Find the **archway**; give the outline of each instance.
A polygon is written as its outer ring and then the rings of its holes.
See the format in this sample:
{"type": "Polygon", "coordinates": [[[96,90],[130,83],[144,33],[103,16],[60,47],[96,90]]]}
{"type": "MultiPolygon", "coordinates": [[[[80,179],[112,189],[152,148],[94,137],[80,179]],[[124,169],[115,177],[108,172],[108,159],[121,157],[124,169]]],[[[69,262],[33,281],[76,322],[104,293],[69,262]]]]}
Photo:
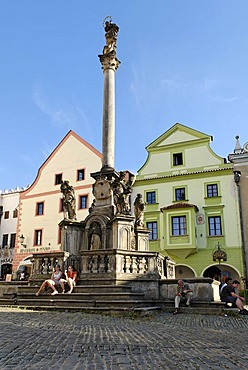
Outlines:
{"type": "Polygon", "coordinates": [[[182,279],[186,278],[186,279],[190,278],[194,278],[196,275],[194,271],[189,267],[184,265],[176,265],[175,268],[175,275],[176,279],[182,279]]]}
{"type": "Polygon", "coordinates": [[[228,277],[230,277],[234,280],[236,279],[240,281],[241,277],[239,271],[237,271],[234,267],[227,265],[223,264],[219,264],[217,265],[212,265],[208,267],[202,272],[202,276],[212,278],[216,280],[221,281],[221,279],[224,275],[228,277]]]}
{"type": "Polygon", "coordinates": [[[21,273],[24,273],[25,277],[25,279],[29,279],[28,278],[31,274],[32,273],[32,269],[33,265],[30,259],[30,256],[27,257],[22,260],[24,261],[21,261],[16,272],[17,276],[17,280],[20,280],[21,273]]]}
{"type": "Polygon", "coordinates": [[[1,269],[1,279],[5,280],[7,274],[12,274],[12,264],[8,263],[4,263],[6,264],[2,264],[1,269]]]}

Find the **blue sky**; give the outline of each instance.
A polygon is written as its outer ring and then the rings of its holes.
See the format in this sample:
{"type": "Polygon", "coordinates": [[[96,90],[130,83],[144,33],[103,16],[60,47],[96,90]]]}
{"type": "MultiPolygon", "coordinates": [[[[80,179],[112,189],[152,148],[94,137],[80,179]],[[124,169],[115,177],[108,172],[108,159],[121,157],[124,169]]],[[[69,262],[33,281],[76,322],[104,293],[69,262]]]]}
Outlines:
{"type": "Polygon", "coordinates": [[[71,128],[101,152],[102,103],[103,99],[103,75],[98,57],[105,43],[103,20],[109,14],[120,28],[117,45],[117,57],[122,62],[116,74],[116,141],[115,170],[129,169],[135,173],[146,160],[146,146],[177,122],[214,136],[212,148],[219,155],[225,157],[234,150],[235,135],[240,135],[241,145],[248,141],[247,125],[248,95],[248,0],[155,0],[128,0],[124,1],[94,0],[90,1],[76,0],[0,0],[0,120],[1,124],[0,167],[0,189],[26,186],[34,181],[39,167],[71,128]]]}

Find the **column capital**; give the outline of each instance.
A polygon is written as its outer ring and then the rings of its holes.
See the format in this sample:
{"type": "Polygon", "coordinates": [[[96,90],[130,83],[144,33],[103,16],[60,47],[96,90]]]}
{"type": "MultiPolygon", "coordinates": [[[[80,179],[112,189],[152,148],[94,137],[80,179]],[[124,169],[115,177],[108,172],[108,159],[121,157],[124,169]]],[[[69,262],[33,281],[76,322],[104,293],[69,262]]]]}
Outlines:
{"type": "Polygon", "coordinates": [[[114,70],[114,72],[117,70],[121,62],[117,59],[114,52],[113,53],[98,55],[99,58],[102,65],[102,68],[105,72],[105,70],[110,69],[114,70]]]}

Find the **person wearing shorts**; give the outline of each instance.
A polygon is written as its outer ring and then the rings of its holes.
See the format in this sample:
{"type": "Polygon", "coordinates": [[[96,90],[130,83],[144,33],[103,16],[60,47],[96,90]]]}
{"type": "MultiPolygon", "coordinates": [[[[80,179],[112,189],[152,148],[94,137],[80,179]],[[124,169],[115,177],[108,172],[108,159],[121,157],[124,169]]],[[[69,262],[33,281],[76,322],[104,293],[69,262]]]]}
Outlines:
{"type": "Polygon", "coordinates": [[[44,281],[39,289],[36,294],[36,296],[40,296],[39,295],[48,285],[53,291],[51,295],[59,294],[56,288],[56,287],[60,286],[60,281],[62,277],[62,272],[59,264],[58,263],[55,267],[53,272],[51,278],[44,281]]]}
{"type": "Polygon", "coordinates": [[[221,301],[224,302],[228,303],[232,303],[233,306],[238,308],[241,315],[248,315],[248,312],[244,307],[245,298],[240,296],[236,292],[240,283],[238,282],[240,281],[234,280],[233,283],[231,278],[227,278],[226,280],[226,284],[221,291],[220,295],[221,297],[221,301]]]}

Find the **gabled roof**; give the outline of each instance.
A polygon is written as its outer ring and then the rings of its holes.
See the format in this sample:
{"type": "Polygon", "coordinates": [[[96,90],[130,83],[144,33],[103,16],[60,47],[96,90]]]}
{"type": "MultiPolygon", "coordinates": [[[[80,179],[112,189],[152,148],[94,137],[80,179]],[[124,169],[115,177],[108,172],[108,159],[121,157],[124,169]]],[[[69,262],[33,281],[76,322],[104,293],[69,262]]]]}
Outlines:
{"type": "Polygon", "coordinates": [[[89,149],[94,153],[101,158],[101,153],[90,144],[82,138],[72,130],[70,130],[56,147],[52,152],[41,166],[39,169],[39,170],[43,168],[50,160],[54,155],[62,146],[67,139],[71,136],[75,137],[75,138],[89,149]]]}
{"type": "Polygon", "coordinates": [[[23,194],[26,194],[33,189],[34,186],[39,178],[41,173],[43,169],[52,159],[55,155],[69,138],[73,137],[86,147],[91,151],[97,156],[100,158],[102,157],[102,154],[90,144],[82,138],[72,130],[70,130],[55,148],[43,163],[38,170],[37,175],[31,186],[25,191],[24,190],[23,194]]]}
{"type": "Polygon", "coordinates": [[[155,148],[173,144],[179,142],[177,141],[187,142],[191,142],[194,140],[198,140],[204,141],[210,143],[213,139],[213,137],[209,135],[203,133],[199,131],[186,126],[179,123],[175,123],[171,128],[161,135],[150,144],[146,147],[147,151],[150,151],[155,148]]]}

